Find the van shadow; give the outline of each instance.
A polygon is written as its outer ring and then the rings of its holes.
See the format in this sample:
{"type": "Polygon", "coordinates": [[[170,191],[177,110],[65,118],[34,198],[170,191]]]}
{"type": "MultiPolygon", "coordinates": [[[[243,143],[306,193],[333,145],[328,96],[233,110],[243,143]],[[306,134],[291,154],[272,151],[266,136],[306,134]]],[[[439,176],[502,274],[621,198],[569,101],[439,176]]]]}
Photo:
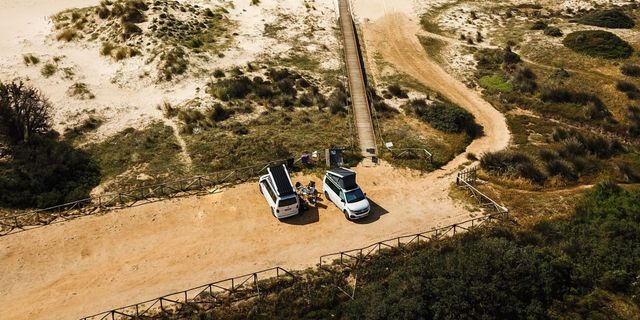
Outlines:
{"type": "Polygon", "coordinates": [[[308,209],[300,214],[293,217],[281,220],[281,222],[286,223],[292,225],[306,225],[319,222],[319,209],[326,209],[327,206],[319,202],[315,206],[311,205],[308,205],[308,209]]]}
{"type": "Polygon", "coordinates": [[[368,199],[369,201],[371,210],[369,216],[366,217],[362,219],[353,221],[354,223],[359,224],[369,224],[374,222],[380,219],[381,216],[389,213],[390,212],[372,200],[368,199]]]}

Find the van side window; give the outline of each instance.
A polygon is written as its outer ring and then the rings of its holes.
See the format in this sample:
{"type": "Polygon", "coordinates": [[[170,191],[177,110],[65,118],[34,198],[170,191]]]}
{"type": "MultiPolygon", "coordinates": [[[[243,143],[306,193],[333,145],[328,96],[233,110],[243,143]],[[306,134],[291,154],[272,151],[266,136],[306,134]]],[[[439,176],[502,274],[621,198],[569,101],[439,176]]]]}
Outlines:
{"type": "Polygon", "coordinates": [[[326,179],[327,181],[327,185],[337,194],[341,193],[340,192],[340,190],[337,186],[333,180],[327,177],[326,179]]]}
{"type": "Polygon", "coordinates": [[[265,188],[274,202],[275,204],[276,200],[276,197],[269,183],[265,182],[263,182],[265,188]]]}

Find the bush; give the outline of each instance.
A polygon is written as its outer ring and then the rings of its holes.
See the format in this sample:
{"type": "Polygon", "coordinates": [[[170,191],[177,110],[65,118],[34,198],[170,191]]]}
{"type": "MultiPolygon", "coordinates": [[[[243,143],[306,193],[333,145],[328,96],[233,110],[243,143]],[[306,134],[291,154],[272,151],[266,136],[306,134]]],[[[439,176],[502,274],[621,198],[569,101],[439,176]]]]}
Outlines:
{"type": "Polygon", "coordinates": [[[596,96],[592,94],[581,92],[577,92],[563,88],[551,88],[549,89],[545,89],[541,95],[541,99],[543,102],[566,103],[570,103],[585,107],[586,115],[589,119],[602,119],[611,115],[602,101],[596,96]]]}
{"type": "Polygon", "coordinates": [[[128,23],[124,22],[126,23],[122,23],[122,33],[121,35],[124,40],[127,40],[133,36],[136,35],[142,34],[142,29],[136,25],[132,23],[128,23]]]}
{"type": "Polygon", "coordinates": [[[629,29],[634,27],[635,23],[632,18],[631,18],[622,11],[618,9],[611,9],[609,10],[595,11],[587,14],[577,20],[580,24],[590,25],[608,28],[622,28],[629,29]]]}
{"type": "Polygon", "coordinates": [[[213,73],[213,76],[216,78],[224,78],[226,76],[223,70],[219,69],[215,69],[213,73]]]}
{"type": "Polygon", "coordinates": [[[634,77],[640,77],[640,66],[632,64],[625,64],[621,66],[621,73],[624,75],[634,77]]]}
{"type": "Polygon", "coordinates": [[[636,92],[639,90],[638,89],[635,84],[632,83],[627,81],[621,80],[617,82],[616,86],[617,90],[621,91],[622,92],[636,92]]]}
{"type": "Polygon", "coordinates": [[[512,82],[519,91],[525,93],[531,93],[535,92],[538,88],[538,84],[536,82],[537,78],[535,74],[530,68],[526,67],[518,67],[515,71],[512,82]]]}
{"type": "Polygon", "coordinates": [[[40,61],[41,60],[32,54],[25,54],[27,55],[23,55],[23,60],[26,66],[27,65],[35,65],[39,63],[40,61]]]}
{"type": "Polygon", "coordinates": [[[563,36],[563,32],[557,27],[551,26],[544,28],[544,34],[550,36],[555,37],[559,37],[563,36]]]}
{"type": "Polygon", "coordinates": [[[548,24],[544,21],[539,20],[539,21],[534,22],[532,26],[529,28],[532,30],[543,30],[547,28],[548,26],[548,24]]]}
{"type": "Polygon", "coordinates": [[[406,92],[397,84],[392,84],[387,87],[387,89],[391,95],[392,95],[395,97],[404,99],[408,98],[408,96],[406,92]]]}
{"type": "Polygon", "coordinates": [[[477,124],[473,115],[464,109],[456,105],[446,102],[435,102],[428,106],[424,100],[412,100],[403,107],[416,114],[419,118],[428,123],[433,127],[444,132],[455,133],[460,133],[465,132],[469,137],[474,138],[482,135],[482,127],[477,124]]]}
{"type": "Polygon", "coordinates": [[[491,92],[510,92],[514,89],[511,83],[499,74],[494,74],[492,75],[488,75],[483,77],[479,79],[479,85],[491,92]]]}
{"type": "Polygon", "coordinates": [[[246,76],[236,77],[237,78],[225,79],[221,80],[215,83],[209,83],[209,93],[213,95],[214,97],[224,101],[228,101],[234,99],[240,99],[244,98],[252,91],[253,85],[252,81],[246,76]]]}
{"type": "Polygon", "coordinates": [[[76,38],[78,35],[77,31],[75,29],[71,28],[66,28],[56,36],[56,39],[59,41],[63,40],[69,42],[76,38]]]}
{"type": "Polygon", "coordinates": [[[480,160],[480,165],[482,169],[488,172],[505,173],[513,168],[518,165],[529,164],[533,164],[533,159],[528,155],[522,152],[514,151],[506,151],[491,152],[483,154],[480,160]]]}
{"type": "Polygon", "coordinates": [[[110,42],[105,42],[102,44],[101,53],[104,56],[110,56],[112,52],[116,47],[116,45],[110,42]]]}
{"type": "Polygon", "coordinates": [[[580,31],[574,32],[566,36],[563,42],[564,45],[576,52],[599,58],[611,59],[626,58],[630,57],[634,50],[628,43],[620,38],[616,35],[610,32],[597,30],[592,30],[590,31],[580,31]]]}
{"type": "Polygon", "coordinates": [[[220,122],[228,119],[233,115],[233,111],[225,109],[221,104],[215,104],[212,109],[207,110],[207,114],[206,117],[210,120],[214,122],[220,122]]]}
{"type": "Polygon", "coordinates": [[[42,208],[82,199],[87,198],[90,192],[100,181],[100,173],[97,167],[84,152],[78,151],[63,143],[38,137],[28,144],[22,144],[13,148],[12,153],[13,159],[9,162],[0,162],[0,206],[15,208],[29,208],[33,207],[42,208]]]}
{"type": "Polygon", "coordinates": [[[566,161],[557,159],[553,160],[547,161],[545,166],[548,173],[552,176],[560,176],[568,180],[577,180],[577,176],[574,169],[570,163],[566,161]]]}

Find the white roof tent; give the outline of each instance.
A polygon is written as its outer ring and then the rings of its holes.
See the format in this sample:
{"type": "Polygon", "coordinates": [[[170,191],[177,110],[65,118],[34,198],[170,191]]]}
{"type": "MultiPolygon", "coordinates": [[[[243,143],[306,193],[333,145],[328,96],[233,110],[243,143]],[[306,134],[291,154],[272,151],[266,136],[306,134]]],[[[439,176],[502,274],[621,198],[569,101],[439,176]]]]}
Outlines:
{"type": "Polygon", "coordinates": [[[273,186],[275,187],[275,191],[280,198],[286,197],[290,195],[294,195],[293,185],[288,172],[284,164],[279,166],[269,167],[267,170],[273,186]]]}
{"type": "Polygon", "coordinates": [[[338,184],[341,189],[345,190],[350,190],[354,189],[358,187],[356,181],[356,174],[354,171],[344,168],[337,168],[335,169],[331,169],[327,171],[330,178],[338,184]]]}

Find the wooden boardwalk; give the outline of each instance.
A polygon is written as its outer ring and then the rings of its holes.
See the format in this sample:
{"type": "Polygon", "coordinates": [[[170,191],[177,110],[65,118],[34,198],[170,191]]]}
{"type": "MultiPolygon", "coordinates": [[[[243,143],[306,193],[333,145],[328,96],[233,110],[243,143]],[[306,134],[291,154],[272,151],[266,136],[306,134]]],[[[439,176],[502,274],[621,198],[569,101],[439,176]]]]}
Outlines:
{"type": "Polygon", "coordinates": [[[361,151],[368,163],[377,157],[377,151],[376,140],[369,100],[367,94],[358,43],[353,18],[348,0],[339,0],[340,19],[340,23],[342,31],[346,65],[354,119],[357,130],[361,151]]]}

